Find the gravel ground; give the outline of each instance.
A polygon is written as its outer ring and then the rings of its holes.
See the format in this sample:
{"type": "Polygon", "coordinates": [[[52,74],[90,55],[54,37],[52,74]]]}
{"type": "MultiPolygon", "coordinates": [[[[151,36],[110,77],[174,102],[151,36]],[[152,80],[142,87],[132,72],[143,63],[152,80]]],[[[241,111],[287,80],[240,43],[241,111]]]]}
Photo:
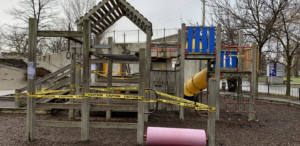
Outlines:
{"type": "MultiPolygon", "coordinates": [[[[233,115],[234,125],[229,126],[226,113],[224,113],[225,109],[224,104],[221,104],[221,119],[216,124],[216,145],[221,146],[241,146],[245,145],[278,146],[283,146],[287,145],[296,146],[300,146],[300,141],[299,137],[300,133],[300,117],[299,115],[300,109],[298,108],[275,104],[263,103],[257,102],[256,109],[260,119],[261,129],[257,123],[253,123],[251,128],[246,121],[241,123],[244,125],[241,127],[233,115]]],[[[36,127],[36,140],[32,142],[29,142],[25,135],[26,127],[26,114],[0,114],[0,146],[22,146],[26,145],[30,146],[37,145],[49,146],[56,145],[75,145],[79,146],[88,145],[129,146],[135,145],[136,139],[136,130],[101,129],[90,129],[90,134],[91,140],[88,142],[80,142],[80,128],[52,128],[36,127]]],[[[185,121],[180,121],[175,112],[159,111],[149,117],[149,122],[145,124],[145,131],[147,126],[171,127],[200,129],[206,129],[206,118],[200,117],[193,110],[185,108],[185,121]]],[[[62,111],[53,115],[37,115],[37,120],[67,120],[67,111],[62,111]]],[[[136,122],[136,114],[114,114],[111,122],[136,122]]],[[[93,113],[91,116],[91,121],[105,121],[104,113],[93,113]]],[[[241,118],[244,121],[246,120],[246,115],[241,118]]],[[[76,117],[75,120],[79,121],[81,117],[76,117]]],[[[228,109],[230,110],[234,110],[234,106],[228,109]]],[[[224,103],[223,98],[220,102],[224,103]]]]}

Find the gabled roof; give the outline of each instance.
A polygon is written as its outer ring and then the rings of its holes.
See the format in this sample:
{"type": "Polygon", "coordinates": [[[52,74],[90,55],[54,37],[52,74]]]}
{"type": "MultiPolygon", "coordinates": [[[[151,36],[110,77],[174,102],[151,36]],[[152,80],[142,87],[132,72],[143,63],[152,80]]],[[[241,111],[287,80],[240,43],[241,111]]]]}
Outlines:
{"type": "Polygon", "coordinates": [[[122,17],[125,16],[130,20],[145,33],[146,33],[147,28],[149,25],[152,30],[152,23],[149,21],[132,6],[127,2],[124,0],[102,0],[104,1],[100,2],[92,9],[82,17],[78,20],[76,21],[77,25],[82,24],[83,20],[87,19],[91,20],[91,24],[92,32],[99,35],[105,32],[105,31],[122,17]]]}

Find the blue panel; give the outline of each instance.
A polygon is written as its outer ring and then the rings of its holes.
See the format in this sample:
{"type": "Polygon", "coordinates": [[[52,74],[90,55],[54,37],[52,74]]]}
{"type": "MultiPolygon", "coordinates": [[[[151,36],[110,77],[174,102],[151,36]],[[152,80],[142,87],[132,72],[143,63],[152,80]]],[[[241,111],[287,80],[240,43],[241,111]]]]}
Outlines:
{"type": "MultiPolygon", "coordinates": [[[[213,64],[213,67],[215,67],[215,64],[213,64]]],[[[215,61],[217,60],[215,59],[212,60],[215,61]]],[[[216,63],[217,62],[215,62],[215,63],[216,63]]]]}
{"type": "Polygon", "coordinates": [[[188,41],[187,39],[188,44],[187,53],[189,53],[193,52],[193,47],[192,49],[193,43],[193,27],[188,27],[188,41]]]}
{"type": "Polygon", "coordinates": [[[207,53],[207,47],[208,45],[207,40],[208,42],[207,37],[207,27],[203,27],[202,32],[202,53],[207,53]]]}
{"type": "Polygon", "coordinates": [[[220,66],[221,68],[224,67],[224,60],[221,59],[224,59],[224,52],[222,50],[221,54],[220,58],[221,58],[220,66]]]}
{"type": "Polygon", "coordinates": [[[226,52],[225,60],[226,58],[225,62],[225,66],[226,68],[230,68],[230,58],[228,52],[226,52]]]}
{"type": "Polygon", "coordinates": [[[195,52],[199,53],[200,51],[200,46],[199,48],[200,44],[200,27],[196,27],[195,30],[195,45],[194,52],[195,52]]]}
{"type": "MultiPolygon", "coordinates": [[[[232,65],[231,63],[232,67],[232,68],[236,68],[237,66],[237,56],[232,56],[232,65]]],[[[237,55],[237,52],[233,52],[230,54],[234,55],[237,55]]]]}
{"type": "Polygon", "coordinates": [[[215,43],[215,28],[214,27],[210,27],[209,36],[209,53],[214,53],[215,43]]]}

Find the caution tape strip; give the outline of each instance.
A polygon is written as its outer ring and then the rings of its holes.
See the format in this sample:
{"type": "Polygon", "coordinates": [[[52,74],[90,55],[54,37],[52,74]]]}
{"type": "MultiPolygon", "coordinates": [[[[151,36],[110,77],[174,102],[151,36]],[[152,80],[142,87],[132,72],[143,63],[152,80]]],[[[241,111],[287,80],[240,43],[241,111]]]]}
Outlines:
{"type": "Polygon", "coordinates": [[[109,87],[107,88],[90,88],[90,90],[107,91],[118,90],[138,90],[138,87],[109,87]]]}
{"type": "Polygon", "coordinates": [[[129,95],[117,94],[111,94],[95,93],[86,93],[83,95],[89,97],[93,97],[108,98],[112,98],[127,99],[144,99],[144,96],[129,95]]]}
{"type": "Polygon", "coordinates": [[[37,95],[27,94],[28,97],[37,98],[55,98],[70,99],[77,99],[81,98],[79,99],[85,98],[89,98],[88,96],[78,95],[37,95]]]}
{"type": "Polygon", "coordinates": [[[64,90],[51,90],[39,91],[34,94],[45,94],[54,93],[68,91],[76,91],[73,89],[69,90],[71,89],[66,89],[64,90]]]}

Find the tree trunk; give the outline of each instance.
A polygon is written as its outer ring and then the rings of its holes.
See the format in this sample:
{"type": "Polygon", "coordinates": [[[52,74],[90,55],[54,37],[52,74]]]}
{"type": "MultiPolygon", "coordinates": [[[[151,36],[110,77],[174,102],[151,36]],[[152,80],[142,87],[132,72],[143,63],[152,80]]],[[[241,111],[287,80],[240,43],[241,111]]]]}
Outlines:
{"type": "Polygon", "coordinates": [[[291,69],[290,71],[291,66],[289,62],[288,65],[286,67],[287,74],[286,77],[287,77],[286,84],[286,95],[290,96],[288,95],[290,95],[290,82],[291,78],[290,80],[291,76],[291,69]]]}

